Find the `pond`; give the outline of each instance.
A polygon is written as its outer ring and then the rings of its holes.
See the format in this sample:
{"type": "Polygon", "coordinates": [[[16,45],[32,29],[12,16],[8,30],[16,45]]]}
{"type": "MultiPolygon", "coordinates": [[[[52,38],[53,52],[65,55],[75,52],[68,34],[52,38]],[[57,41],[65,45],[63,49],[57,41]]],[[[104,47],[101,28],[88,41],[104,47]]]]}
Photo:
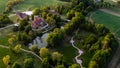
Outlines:
{"type": "Polygon", "coordinates": [[[42,35],[42,37],[37,36],[33,41],[32,43],[29,43],[29,47],[31,50],[32,45],[37,45],[39,49],[40,48],[48,46],[47,45],[46,39],[49,34],[50,33],[46,33],[42,35]]]}

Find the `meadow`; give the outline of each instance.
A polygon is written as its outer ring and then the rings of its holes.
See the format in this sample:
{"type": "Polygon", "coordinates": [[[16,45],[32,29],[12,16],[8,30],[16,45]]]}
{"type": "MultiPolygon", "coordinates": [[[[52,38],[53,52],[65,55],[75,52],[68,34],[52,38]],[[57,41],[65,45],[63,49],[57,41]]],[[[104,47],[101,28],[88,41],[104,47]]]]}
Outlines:
{"type": "Polygon", "coordinates": [[[23,0],[25,1],[13,7],[15,8],[12,9],[22,11],[28,10],[31,10],[35,8],[40,7],[51,6],[64,4],[67,2],[63,2],[58,0],[23,0]]]}
{"type": "Polygon", "coordinates": [[[1,48],[0,46],[0,68],[6,68],[6,66],[3,62],[2,60],[4,56],[9,55],[10,55],[10,61],[13,65],[14,62],[18,62],[19,63],[23,66],[24,62],[23,64],[24,60],[25,59],[29,57],[32,57],[35,61],[34,60],[35,66],[35,68],[40,68],[41,64],[41,61],[39,60],[34,56],[30,54],[23,52],[19,54],[17,54],[13,53],[10,49],[1,48]]]}
{"type": "MultiPolygon", "coordinates": [[[[64,2],[56,0],[23,0],[25,1],[19,4],[14,6],[13,9],[14,10],[18,11],[19,10],[20,11],[31,10],[38,7],[49,6],[59,5],[67,3],[68,2],[64,2]]],[[[6,6],[6,5],[9,0],[0,0],[0,4],[1,2],[0,7],[0,13],[4,12],[4,10],[6,6]]]]}
{"type": "Polygon", "coordinates": [[[110,28],[110,31],[118,37],[120,37],[120,17],[115,16],[104,12],[97,10],[99,11],[94,12],[92,16],[92,19],[97,23],[105,25],[109,30],[110,28]]]}
{"type": "Polygon", "coordinates": [[[9,36],[10,33],[14,31],[12,31],[13,27],[14,26],[11,26],[4,29],[1,29],[0,32],[0,44],[3,45],[8,46],[8,42],[9,36]]]}
{"type": "Polygon", "coordinates": [[[4,11],[5,8],[7,3],[9,0],[0,0],[0,13],[4,11]]]}

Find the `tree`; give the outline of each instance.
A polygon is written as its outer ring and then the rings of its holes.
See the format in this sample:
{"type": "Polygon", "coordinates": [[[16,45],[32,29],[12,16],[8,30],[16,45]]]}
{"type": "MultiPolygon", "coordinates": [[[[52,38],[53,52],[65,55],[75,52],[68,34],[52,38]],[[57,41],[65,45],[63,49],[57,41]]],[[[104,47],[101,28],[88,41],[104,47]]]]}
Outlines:
{"type": "Polygon", "coordinates": [[[33,11],[33,15],[39,15],[41,11],[40,10],[39,8],[35,8],[33,11]]]}
{"type": "Polygon", "coordinates": [[[47,68],[50,68],[50,64],[49,63],[48,58],[43,58],[42,63],[42,67],[45,68],[43,67],[47,68]]]}
{"type": "Polygon", "coordinates": [[[51,17],[47,17],[46,21],[50,26],[54,26],[55,22],[55,20],[51,17]]]}
{"type": "Polygon", "coordinates": [[[22,44],[26,44],[25,45],[29,43],[30,41],[30,36],[29,36],[25,33],[20,33],[19,31],[18,36],[17,40],[22,44]]]}
{"type": "Polygon", "coordinates": [[[21,53],[21,46],[22,45],[18,44],[13,48],[15,49],[13,49],[15,53],[21,53]]]}
{"type": "Polygon", "coordinates": [[[15,39],[13,38],[9,38],[8,41],[8,43],[12,45],[14,43],[15,39]]]}
{"type": "Polygon", "coordinates": [[[56,14],[54,16],[53,14],[53,18],[57,21],[55,22],[61,22],[61,18],[60,15],[56,14]]]}
{"type": "Polygon", "coordinates": [[[77,64],[72,64],[72,65],[68,67],[70,68],[79,68],[81,67],[77,64]]]}
{"type": "Polygon", "coordinates": [[[14,23],[9,19],[9,17],[7,15],[3,14],[1,15],[0,16],[0,27],[3,27],[7,25],[8,24],[14,23]]]}
{"type": "Polygon", "coordinates": [[[90,34],[86,39],[85,43],[88,44],[93,44],[95,41],[96,43],[96,39],[94,34],[90,34]]]}
{"type": "Polygon", "coordinates": [[[75,12],[76,11],[72,10],[71,11],[67,13],[67,19],[71,20],[73,16],[74,17],[75,16],[75,12]]]}
{"type": "Polygon", "coordinates": [[[24,20],[21,20],[19,26],[18,27],[19,31],[23,31],[28,24],[28,22],[25,18],[24,20]]]}
{"type": "Polygon", "coordinates": [[[40,53],[39,51],[41,57],[44,58],[48,56],[49,54],[49,52],[47,48],[44,47],[40,49],[40,53]]]}
{"type": "Polygon", "coordinates": [[[29,37],[30,35],[30,39],[31,41],[34,37],[35,39],[35,35],[33,30],[30,30],[28,33],[29,37]]]}
{"type": "Polygon", "coordinates": [[[45,12],[43,12],[39,15],[43,18],[46,19],[47,15],[47,13],[45,12]]]}
{"type": "Polygon", "coordinates": [[[63,55],[57,52],[53,52],[52,55],[52,60],[55,61],[59,61],[57,62],[62,61],[63,57],[63,55]]]}
{"type": "Polygon", "coordinates": [[[56,45],[60,45],[61,41],[62,41],[63,37],[62,31],[58,28],[55,28],[53,32],[49,34],[49,35],[46,40],[47,42],[47,46],[50,47],[55,47],[56,45]]]}
{"type": "Polygon", "coordinates": [[[61,19],[60,15],[56,14],[54,15],[53,16],[53,17],[56,22],[55,23],[56,27],[58,27],[59,29],[60,25],[61,19]]]}
{"type": "Polygon", "coordinates": [[[102,24],[96,24],[95,28],[96,26],[96,33],[99,35],[104,35],[108,33],[110,31],[102,24]]]}
{"type": "Polygon", "coordinates": [[[38,47],[37,45],[32,45],[31,50],[36,53],[38,53],[39,52],[38,47]]]}
{"type": "Polygon", "coordinates": [[[28,34],[30,30],[32,30],[31,26],[29,25],[26,26],[24,31],[28,34]]]}
{"type": "Polygon", "coordinates": [[[34,60],[32,58],[28,58],[24,60],[24,68],[34,68],[34,60]]]}
{"type": "Polygon", "coordinates": [[[10,57],[11,56],[7,55],[3,57],[3,62],[5,65],[9,65],[10,61],[10,57]]]}
{"type": "Polygon", "coordinates": [[[22,67],[19,63],[15,62],[14,63],[12,66],[12,68],[22,68],[22,67]]]}
{"type": "Polygon", "coordinates": [[[99,68],[99,67],[96,61],[90,61],[88,68],[99,68]]]}
{"type": "Polygon", "coordinates": [[[54,68],[67,68],[63,65],[58,65],[54,68]]]}

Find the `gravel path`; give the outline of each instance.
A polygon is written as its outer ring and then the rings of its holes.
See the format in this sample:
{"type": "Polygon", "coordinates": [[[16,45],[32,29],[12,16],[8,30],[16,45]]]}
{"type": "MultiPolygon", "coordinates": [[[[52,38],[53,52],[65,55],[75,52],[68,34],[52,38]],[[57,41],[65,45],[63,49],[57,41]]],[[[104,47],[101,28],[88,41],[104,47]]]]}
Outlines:
{"type": "Polygon", "coordinates": [[[108,9],[99,9],[99,10],[112,15],[120,17],[120,14],[108,9]]]}
{"type": "Polygon", "coordinates": [[[82,60],[80,59],[79,58],[83,52],[83,51],[79,49],[79,48],[74,45],[74,43],[73,36],[70,41],[70,42],[75,49],[77,49],[79,54],[75,57],[76,62],[82,67],[80,68],[83,68],[82,64],[82,60]]]}
{"type": "Polygon", "coordinates": [[[75,58],[76,62],[82,67],[80,68],[84,68],[83,67],[81,58],[80,60],[79,58],[83,52],[83,51],[79,49],[79,48],[74,45],[74,40],[73,39],[76,34],[77,35],[79,30],[77,30],[75,35],[72,37],[70,41],[71,45],[76,49],[77,49],[78,53],[79,53],[75,58]]]}
{"type": "MultiPolygon", "coordinates": [[[[35,56],[40,60],[42,61],[42,58],[35,53],[31,51],[23,49],[22,47],[21,50],[21,51],[29,53],[35,56]]],[[[8,49],[9,47],[8,46],[0,45],[0,47],[8,49]]]]}

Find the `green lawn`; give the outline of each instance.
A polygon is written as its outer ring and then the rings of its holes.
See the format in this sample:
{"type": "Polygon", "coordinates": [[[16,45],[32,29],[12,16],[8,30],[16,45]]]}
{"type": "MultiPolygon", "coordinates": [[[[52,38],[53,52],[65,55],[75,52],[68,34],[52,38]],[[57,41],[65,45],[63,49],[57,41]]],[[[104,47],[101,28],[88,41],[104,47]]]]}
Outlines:
{"type": "Polygon", "coordinates": [[[25,10],[23,11],[28,10],[29,10],[39,7],[47,6],[51,6],[61,4],[63,4],[67,2],[63,2],[56,0],[23,0],[25,1],[21,3],[14,7],[15,10],[25,10]]]}
{"type": "MultiPolygon", "coordinates": [[[[31,10],[38,7],[48,6],[59,5],[67,3],[68,2],[64,2],[57,0],[23,0],[25,1],[19,4],[14,6],[13,9],[16,10],[24,11],[27,10],[31,10]]],[[[6,6],[6,5],[9,0],[0,0],[0,13],[3,12],[6,6]]]]}
{"type": "Polygon", "coordinates": [[[6,68],[2,61],[2,59],[4,56],[9,54],[9,50],[7,49],[1,48],[0,46],[0,67],[2,68],[6,68]]]}
{"type": "Polygon", "coordinates": [[[16,61],[19,62],[23,67],[23,63],[24,59],[28,58],[26,57],[30,57],[34,58],[35,62],[34,60],[35,68],[40,68],[41,62],[41,61],[37,59],[39,58],[37,58],[32,55],[27,53],[15,54],[8,49],[5,49],[0,47],[0,68],[6,68],[6,67],[3,62],[2,60],[4,56],[9,55],[10,55],[11,59],[12,60],[10,60],[12,64],[16,61]]]}
{"type": "Polygon", "coordinates": [[[108,9],[117,13],[120,13],[120,7],[112,7],[108,8],[108,9]]]}
{"type": "Polygon", "coordinates": [[[9,0],[0,0],[0,13],[4,11],[5,8],[7,3],[9,0]]]}
{"type": "Polygon", "coordinates": [[[12,31],[13,26],[11,26],[11,27],[0,30],[0,44],[4,45],[8,45],[9,33],[13,32],[12,31]]]}
{"type": "Polygon", "coordinates": [[[116,36],[120,37],[120,17],[119,17],[109,14],[106,13],[101,11],[97,11],[93,13],[92,17],[95,22],[100,24],[104,24],[107,28],[109,28],[111,32],[115,34],[116,36]]]}
{"type": "Polygon", "coordinates": [[[58,52],[59,52],[64,55],[65,60],[70,63],[73,63],[74,58],[77,54],[77,50],[74,48],[73,48],[71,44],[67,44],[69,45],[65,45],[59,46],[56,48],[58,52]]]}

